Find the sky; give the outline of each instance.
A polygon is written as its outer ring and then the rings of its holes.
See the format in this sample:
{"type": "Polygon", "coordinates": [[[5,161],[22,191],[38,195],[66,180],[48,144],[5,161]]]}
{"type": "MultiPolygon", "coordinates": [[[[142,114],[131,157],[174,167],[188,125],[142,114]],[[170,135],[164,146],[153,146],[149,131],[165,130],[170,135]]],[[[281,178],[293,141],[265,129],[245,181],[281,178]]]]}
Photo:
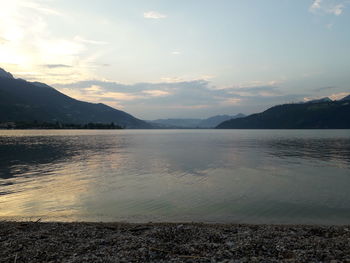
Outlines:
{"type": "Polygon", "coordinates": [[[10,72],[16,77],[43,82],[76,99],[97,103],[103,103],[132,114],[141,119],[176,118],[204,118],[219,114],[256,113],[277,104],[297,102],[329,96],[333,99],[339,99],[350,94],[350,0],[138,0],[0,0],[0,67],[10,72]]]}

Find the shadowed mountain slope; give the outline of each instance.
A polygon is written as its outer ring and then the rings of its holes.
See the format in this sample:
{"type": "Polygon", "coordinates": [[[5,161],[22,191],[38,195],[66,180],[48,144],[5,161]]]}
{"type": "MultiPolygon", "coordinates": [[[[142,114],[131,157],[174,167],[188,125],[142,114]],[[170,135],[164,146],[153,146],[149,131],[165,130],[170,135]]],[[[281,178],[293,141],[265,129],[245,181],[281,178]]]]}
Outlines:
{"type": "Polygon", "coordinates": [[[129,114],[100,103],[98,104],[90,103],[77,100],[63,94],[51,87],[45,84],[36,82],[30,82],[20,79],[14,79],[10,73],[0,69],[0,122],[21,121],[35,121],[57,122],[83,124],[91,122],[96,123],[109,123],[113,122],[118,125],[127,128],[151,128],[152,126],[148,123],[138,119],[129,114]]]}
{"type": "Polygon", "coordinates": [[[275,106],[261,113],[255,114],[242,118],[226,121],[217,126],[218,129],[350,129],[350,99],[344,99],[339,101],[327,101],[299,104],[288,104],[275,106]]]}

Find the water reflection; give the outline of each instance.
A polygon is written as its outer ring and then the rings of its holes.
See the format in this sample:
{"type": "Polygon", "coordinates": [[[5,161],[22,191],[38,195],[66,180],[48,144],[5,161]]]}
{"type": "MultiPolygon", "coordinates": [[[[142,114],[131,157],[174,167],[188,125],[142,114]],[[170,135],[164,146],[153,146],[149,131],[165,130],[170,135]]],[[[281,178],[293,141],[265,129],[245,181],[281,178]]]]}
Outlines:
{"type": "Polygon", "coordinates": [[[0,136],[0,178],[8,179],[17,176],[28,174],[33,167],[38,166],[44,164],[49,164],[54,163],[62,159],[70,158],[72,153],[69,149],[69,145],[65,145],[65,143],[59,144],[50,144],[50,141],[45,142],[35,143],[30,139],[23,140],[19,141],[13,140],[3,140],[0,136]]]}
{"type": "Polygon", "coordinates": [[[266,146],[267,147],[271,148],[270,153],[271,154],[279,158],[290,158],[313,159],[317,161],[324,161],[328,162],[333,161],[344,164],[344,165],[348,165],[350,161],[350,140],[345,138],[340,138],[310,139],[299,138],[291,140],[290,139],[278,140],[273,140],[267,141],[266,146]]]}
{"type": "Polygon", "coordinates": [[[263,222],[288,223],[337,223],[348,222],[350,215],[349,173],[350,167],[350,133],[345,131],[201,131],[182,130],[178,131],[25,131],[20,134],[16,131],[0,131],[0,217],[22,217],[39,216],[48,220],[147,221],[174,221],[179,220],[263,222]]]}

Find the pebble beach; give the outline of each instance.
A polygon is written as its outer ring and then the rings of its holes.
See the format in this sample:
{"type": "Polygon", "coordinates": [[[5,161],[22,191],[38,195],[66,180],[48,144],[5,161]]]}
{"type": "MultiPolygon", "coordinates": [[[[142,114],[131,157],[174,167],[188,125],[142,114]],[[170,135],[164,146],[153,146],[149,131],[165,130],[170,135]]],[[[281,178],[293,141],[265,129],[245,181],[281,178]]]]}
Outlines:
{"type": "Polygon", "coordinates": [[[177,223],[152,223],[142,224],[120,223],[94,223],[16,222],[2,221],[0,225],[0,262],[147,262],[333,262],[350,262],[350,226],[281,225],[249,225],[227,224],[177,223]]]}

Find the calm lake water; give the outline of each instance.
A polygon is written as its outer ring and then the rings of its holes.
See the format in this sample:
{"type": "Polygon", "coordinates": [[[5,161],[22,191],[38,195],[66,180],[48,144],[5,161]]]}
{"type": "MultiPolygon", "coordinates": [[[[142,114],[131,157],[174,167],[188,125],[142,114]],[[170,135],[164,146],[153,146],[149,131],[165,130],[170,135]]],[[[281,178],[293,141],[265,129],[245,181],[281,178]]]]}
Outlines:
{"type": "Polygon", "coordinates": [[[0,130],[0,219],[39,219],[46,220],[73,221],[129,221],[133,222],[166,221],[242,222],[247,223],[297,223],[350,224],[350,130],[118,130],[106,131],[68,130],[50,131],[38,130],[15,131],[0,130]]]}

